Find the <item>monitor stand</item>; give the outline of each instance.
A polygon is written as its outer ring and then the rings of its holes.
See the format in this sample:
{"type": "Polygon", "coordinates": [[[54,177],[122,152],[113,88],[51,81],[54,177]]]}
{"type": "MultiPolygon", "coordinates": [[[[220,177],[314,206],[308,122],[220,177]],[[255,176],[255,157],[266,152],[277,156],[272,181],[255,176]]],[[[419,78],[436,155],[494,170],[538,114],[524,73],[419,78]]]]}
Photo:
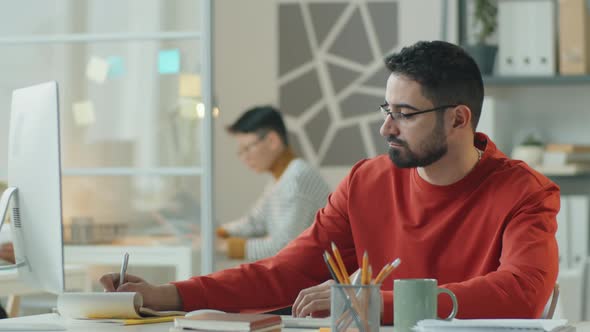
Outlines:
{"type": "MultiPolygon", "coordinates": [[[[0,230],[2,229],[10,203],[12,197],[14,196],[16,198],[18,190],[17,187],[8,187],[3,193],[0,199],[0,212],[1,210],[0,218],[0,230]]],[[[13,214],[12,219],[14,223],[14,227],[20,228],[20,213],[18,205],[17,200],[15,199],[13,205],[13,214]]],[[[22,266],[26,264],[26,258],[24,261],[18,262],[14,264],[0,266],[0,270],[8,270],[16,268],[22,266]]]]}

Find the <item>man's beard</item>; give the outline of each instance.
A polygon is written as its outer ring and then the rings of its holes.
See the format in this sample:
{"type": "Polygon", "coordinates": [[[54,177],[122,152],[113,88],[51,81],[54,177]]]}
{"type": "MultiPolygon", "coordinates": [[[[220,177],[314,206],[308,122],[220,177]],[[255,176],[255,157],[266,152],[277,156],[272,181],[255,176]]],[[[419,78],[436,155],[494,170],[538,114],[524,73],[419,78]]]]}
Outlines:
{"type": "Polygon", "coordinates": [[[448,146],[444,132],[444,128],[442,119],[437,119],[437,124],[433,132],[419,144],[420,155],[411,150],[406,142],[398,139],[393,136],[389,136],[387,140],[389,142],[401,145],[401,147],[394,148],[390,147],[388,153],[390,158],[395,165],[400,168],[405,168],[426,167],[441,159],[448,152],[448,146]]]}

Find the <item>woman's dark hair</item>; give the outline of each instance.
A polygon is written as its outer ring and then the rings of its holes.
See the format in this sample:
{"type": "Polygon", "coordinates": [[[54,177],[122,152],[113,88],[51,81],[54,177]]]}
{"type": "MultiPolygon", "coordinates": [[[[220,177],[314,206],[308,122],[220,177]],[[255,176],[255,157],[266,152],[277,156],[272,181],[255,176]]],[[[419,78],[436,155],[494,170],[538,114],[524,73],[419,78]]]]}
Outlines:
{"type": "Polygon", "coordinates": [[[247,110],[232,124],[227,127],[227,131],[233,134],[238,133],[256,133],[261,137],[265,135],[270,131],[275,131],[279,136],[284,144],[288,145],[287,133],[285,125],[280,112],[272,106],[258,106],[247,110]]]}

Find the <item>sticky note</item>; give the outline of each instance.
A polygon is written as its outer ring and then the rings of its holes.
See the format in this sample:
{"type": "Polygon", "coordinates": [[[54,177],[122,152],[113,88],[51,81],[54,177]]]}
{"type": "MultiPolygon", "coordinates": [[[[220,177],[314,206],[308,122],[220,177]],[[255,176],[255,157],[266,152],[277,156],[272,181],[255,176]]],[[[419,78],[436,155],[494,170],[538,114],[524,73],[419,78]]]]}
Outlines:
{"type": "Polygon", "coordinates": [[[109,65],[108,77],[111,78],[115,78],[122,77],[125,73],[125,67],[123,58],[119,56],[110,56],[106,59],[109,65]]]}
{"type": "Polygon", "coordinates": [[[74,102],[73,107],[72,106],[75,123],[80,126],[84,126],[89,125],[95,122],[95,117],[94,106],[92,101],[88,100],[75,103],[74,102]]]}
{"type": "Polygon", "coordinates": [[[180,54],[178,49],[171,49],[169,50],[163,50],[159,51],[158,60],[158,70],[160,74],[171,74],[178,73],[180,69],[180,54]]]}
{"type": "Polygon", "coordinates": [[[179,96],[184,97],[201,97],[201,83],[199,75],[191,74],[181,74],[179,77],[179,96]]]}
{"type": "Polygon", "coordinates": [[[193,100],[185,100],[187,99],[180,101],[179,109],[179,113],[180,117],[186,119],[193,120],[198,118],[199,109],[202,108],[202,104],[197,102],[193,100]],[[198,106],[201,105],[200,107],[198,106]]]}
{"type": "Polygon", "coordinates": [[[86,77],[90,80],[100,84],[104,82],[107,76],[109,69],[109,62],[101,58],[96,56],[92,56],[89,61],[86,68],[86,77]]]}

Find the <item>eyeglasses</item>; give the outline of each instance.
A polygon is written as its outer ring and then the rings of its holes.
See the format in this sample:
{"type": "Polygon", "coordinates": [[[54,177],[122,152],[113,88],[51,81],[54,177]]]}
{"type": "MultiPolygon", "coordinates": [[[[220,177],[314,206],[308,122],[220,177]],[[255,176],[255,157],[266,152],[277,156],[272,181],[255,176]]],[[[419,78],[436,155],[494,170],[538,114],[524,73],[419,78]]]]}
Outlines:
{"type": "Polygon", "coordinates": [[[415,107],[408,104],[396,104],[392,106],[397,109],[404,108],[410,109],[416,111],[412,113],[404,113],[400,111],[391,111],[391,107],[387,102],[379,106],[380,111],[385,119],[389,115],[393,120],[397,121],[401,121],[406,120],[414,116],[421,114],[443,110],[454,107],[458,106],[457,104],[453,104],[445,105],[425,110],[421,110],[415,107]]]}
{"type": "Polygon", "coordinates": [[[237,152],[238,155],[241,156],[245,154],[249,153],[252,148],[259,143],[265,138],[267,133],[265,132],[266,133],[259,134],[258,138],[254,141],[245,145],[245,146],[239,148],[237,152]]]}

